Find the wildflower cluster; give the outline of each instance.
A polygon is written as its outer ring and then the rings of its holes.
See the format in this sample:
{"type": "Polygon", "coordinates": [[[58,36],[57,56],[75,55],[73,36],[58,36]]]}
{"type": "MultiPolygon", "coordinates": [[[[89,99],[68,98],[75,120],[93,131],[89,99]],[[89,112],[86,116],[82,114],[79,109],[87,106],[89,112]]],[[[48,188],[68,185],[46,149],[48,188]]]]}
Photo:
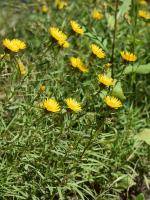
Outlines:
{"type": "MultiPolygon", "coordinates": [[[[139,74],[149,74],[150,59],[148,55],[149,43],[149,29],[150,23],[149,8],[150,2],[146,0],[103,1],[71,0],[56,0],[52,1],[44,0],[31,1],[21,0],[20,6],[16,6],[12,2],[9,6],[13,6],[13,12],[8,12],[10,16],[15,15],[15,20],[9,21],[9,15],[7,20],[10,24],[0,31],[2,38],[2,46],[0,54],[1,81],[0,94],[1,125],[2,147],[2,162],[0,175],[2,176],[0,199],[47,199],[98,199],[109,200],[138,198],[132,190],[138,183],[139,177],[147,183],[148,170],[141,170],[141,162],[146,155],[147,148],[143,148],[142,142],[137,141],[136,132],[147,125],[148,107],[148,79],[139,74]],[[22,13],[20,8],[24,9],[22,13]]],[[[5,18],[5,10],[8,3],[5,3],[1,18],[5,18]]]]}
{"type": "MultiPolygon", "coordinates": [[[[47,99],[43,101],[40,105],[41,107],[50,112],[51,112],[55,113],[60,111],[61,109],[59,104],[55,99],[49,98],[51,99],[47,99]]],[[[82,110],[81,105],[81,104],[76,101],[76,100],[72,98],[69,98],[65,99],[65,101],[69,110],[75,112],[80,112],[82,110]]]]}

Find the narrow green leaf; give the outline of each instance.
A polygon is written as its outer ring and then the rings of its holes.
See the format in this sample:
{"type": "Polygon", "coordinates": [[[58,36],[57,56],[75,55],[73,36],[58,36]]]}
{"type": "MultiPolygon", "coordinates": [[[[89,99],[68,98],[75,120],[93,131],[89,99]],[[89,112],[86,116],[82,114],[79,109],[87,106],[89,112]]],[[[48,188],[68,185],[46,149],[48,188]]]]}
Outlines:
{"type": "Polygon", "coordinates": [[[144,175],[144,181],[146,186],[149,191],[150,188],[150,179],[146,178],[148,177],[144,175]]]}
{"type": "Polygon", "coordinates": [[[57,187],[58,192],[59,196],[59,198],[60,200],[64,200],[62,192],[60,187],[57,187]]]}

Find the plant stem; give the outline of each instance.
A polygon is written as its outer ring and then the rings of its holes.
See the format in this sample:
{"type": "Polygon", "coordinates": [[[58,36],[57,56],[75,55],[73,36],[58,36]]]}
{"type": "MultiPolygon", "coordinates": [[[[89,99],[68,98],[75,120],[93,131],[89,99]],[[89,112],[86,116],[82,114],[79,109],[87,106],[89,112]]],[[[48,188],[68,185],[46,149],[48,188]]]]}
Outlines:
{"type": "Polygon", "coordinates": [[[119,4],[119,0],[115,0],[115,19],[114,30],[113,34],[112,49],[111,61],[112,65],[112,79],[114,76],[114,57],[115,49],[116,39],[117,25],[117,13],[119,4]]]}

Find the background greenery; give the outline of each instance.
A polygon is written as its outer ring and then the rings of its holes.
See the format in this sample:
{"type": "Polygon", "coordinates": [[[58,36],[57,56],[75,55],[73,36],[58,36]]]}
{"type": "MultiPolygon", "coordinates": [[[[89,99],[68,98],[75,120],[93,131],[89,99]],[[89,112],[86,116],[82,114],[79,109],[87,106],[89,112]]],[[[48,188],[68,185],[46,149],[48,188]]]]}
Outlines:
{"type": "MultiPolygon", "coordinates": [[[[53,1],[24,1],[10,0],[8,1],[0,1],[0,37],[1,41],[5,38],[18,38],[24,40],[27,44],[27,49],[18,55],[29,71],[26,76],[21,76],[12,59],[3,59],[0,63],[0,160],[0,199],[5,200],[53,200],[62,199],[66,200],[93,199],[101,200],[132,199],[148,199],[150,172],[150,156],[149,137],[145,139],[150,133],[148,129],[150,125],[149,121],[150,107],[149,101],[150,95],[150,78],[148,74],[150,70],[149,43],[150,28],[147,21],[139,18],[137,14],[139,9],[144,9],[149,12],[150,5],[141,5],[134,1],[119,1],[114,63],[114,77],[120,80],[122,85],[117,95],[122,99],[124,106],[117,111],[113,111],[106,107],[99,89],[96,77],[98,73],[102,72],[104,64],[111,61],[113,36],[114,32],[115,1],[69,0],[67,6],[61,10],[57,9],[53,1]],[[53,43],[48,32],[49,26],[56,26],[68,34],[71,47],[67,49],[61,49],[53,43]],[[38,106],[41,101],[49,97],[54,97],[59,101],[63,108],[59,114],[47,113],[38,106]],[[71,96],[81,102],[84,108],[80,114],[68,113],[64,104],[64,99],[71,96]],[[84,74],[71,68],[69,62],[70,56],[80,56],[89,67],[89,73],[84,74]],[[120,50],[128,50],[135,53],[138,59],[134,67],[127,65],[125,71],[122,75],[124,64],[120,56],[120,50]],[[105,50],[107,57],[102,61],[92,57],[89,45],[94,42],[105,50]],[[72,33],[68,22],[73,19],[77,20],[85,29],[85,34],[81,37],[72,33]],[[100,9],[105,17],[99,21],[94,21],[91,16],[91,11],[95,8],[100,9]],[[43,13],[41,9],[44,2],[48,8],[48,13],[43,13]],[[41,84],[46,85],[46,90],[42,93],[38,90],[41,84]],[[144,130],[144,136],[138,137],[140,133],[144,130]]],[[[1,44],[0,51],[4,52],[1,44]]]]}

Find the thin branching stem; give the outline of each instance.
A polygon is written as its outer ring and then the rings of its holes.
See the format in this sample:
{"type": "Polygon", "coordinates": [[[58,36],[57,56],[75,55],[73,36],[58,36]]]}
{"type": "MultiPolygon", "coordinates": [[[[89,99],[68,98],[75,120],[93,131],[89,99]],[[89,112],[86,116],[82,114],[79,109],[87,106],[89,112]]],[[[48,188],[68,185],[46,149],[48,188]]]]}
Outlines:
{"type": "Polygon", "coordinates": [[[114,30],[113,34],[112,49],[111,61],[112,65],[112,77],[114,77],[114,56],[116,43],[116,39],[117,25],[117,15],[119,3],[119,0],[115,0],[115,19],[114,30]]]}

